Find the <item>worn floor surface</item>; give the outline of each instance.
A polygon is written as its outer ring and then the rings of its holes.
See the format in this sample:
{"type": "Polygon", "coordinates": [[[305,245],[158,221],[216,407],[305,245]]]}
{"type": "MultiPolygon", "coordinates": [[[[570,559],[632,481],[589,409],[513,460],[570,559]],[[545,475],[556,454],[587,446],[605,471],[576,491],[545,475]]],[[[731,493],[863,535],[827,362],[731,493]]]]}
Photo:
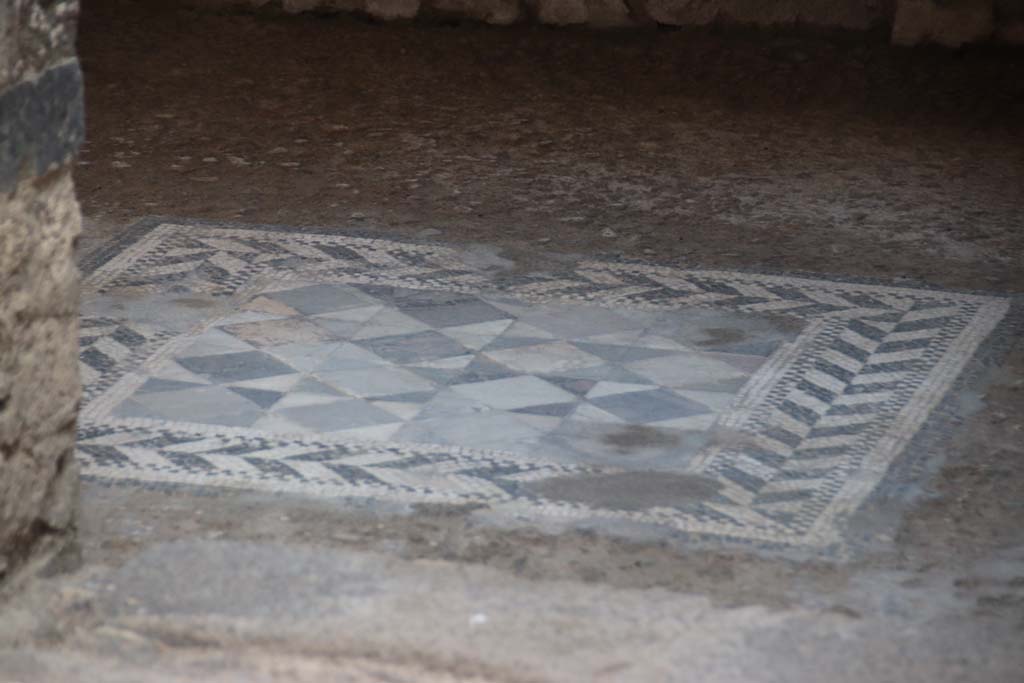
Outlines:
{"type": "Polygon", "coordinates": [[[151,220],[89,262],[83,293],[82,353],[86,400],[81,413],[80,460],[87,476],[121,481],[222,486],[404,505],[426,503],[476,506],[474,517],[503,517],[519,523],[566,524],[627,534],[634,526],[676,543],[708,536],[760,546],[790,545],[847,554],[849,518],[885,479],[887,489],[910,486],[911,463],[938,455],[930,446],[950,430],[943,401],[963,374],[981,371],[975,353],[1015,333],[1008,298],[861,283],[587,260],[565,270],[503,277],[458,247],[325,232],[151,220]],[[905,473],[886,477],[891,464],[905,473]]]}
{"type": "MultiPolygon", "coordinates": [[[[176,292],[145,285],[86,291],[86,377],[92,387],[83,428],[126,428],[122,442],[84,443],[83,467],[106,467],[107,478],[85,481],[79,547],[9,599],[0,618],[0,680],[387,680],[1016,681],[1024,622],[1024,352],[1012,336],[987,333],[968,309],[1024,290],[1022,58],[982,49],[959,52],[893,50],[860,38],[665,32],[599,34],[539,29],[385,26],[333,19],[202,15],[140,3],[86,2],[80,44],[88,91],[89,139],[76,176],[84,211],[83,264],[102,264],[139,241],[138,220],[151,214],[294,227],[262,244],[305,244],[292,265],[320,260],[308,247],[318,225],[331,258],[361,263],[347,251],[356,235],[452,247],[453,258],[494,286],[453,287],[450,274],[424,287],[422,272],[388,285],[322,273],[284,281],[243,268],[233,291],[176,292]],[[603,309],[629,318],[625,329],[588,328],[593,303],[521,291],[542,274],[600,273],[587,292],[651,286],[651,270],[615,270],[638,262],[674,275],[710,271],[765,288],[765,272],[836,287],[829,296],[848,297],[877,279],[955,308],[917,364],[947,373],[934,389],[949,400],[914,432],[933,438],[906,445],[873,433],[901,455],[837,477],[868,497],[835,516],[793,515],[807,492],[748,499],[725,516],[748,525],[776,519],[768,539],[657,526],[547,523],[552,509],[610,509],[622,518],[686,498],[685,513],[706,512],[756,482],[736,469],[699,471],[716,430],[698,425],[725,420],[763,374],[800,366],[783,352],[808,339],[874,344],[870,328],[843,338],[817,328],[821,317],[707,306],[637,306],[645,294],[624,294],[603,309]],[[286,454],[230,467],[235,486],[165,487],[190,469],[196,483],[252,445],[251,437],[308,445],[325,431],[382,430],[362,437],[370,448],[333,469],[286,454]],[[422,495],[425,489],[452,491],[450,474],[425,484],[422,467],[381,467],[378,448],[403,431],[467,458],[500,450],[516,457],[471,470],[464,503],[422,495]],[[301,482],[311,466],[330,472],[330,487],[361,480],[368,467],[389,483],[341,504],[307,488],[281,493],[281,482],[301,482]],[[629,344],[654,356],[629,359],[597,336],[648,332],[673,330],[683,349],[629,344]],[[141,339],[145,373],[103,382],[104,361],[141,339]],[[697,389],[645,365],[673,355],[712,375],[697,389]],[[537,461],[572,475],[507,485],[502,467],[537,461]],[[521,429],[516,435],[469,429],[451,411],[461,404],[521,429]],[[491,494],[550,503],[500,515],[477,498],[482,482],[499,482],[491,494]],[[130,485],[111,483],[118,460],[164,473],[130,485]],[[324,421],[322,405],[359,405],[359,425],[324,421]],[[839,532],[841,543],[821,543],[800,529],[813,516],[839,532]],[[315,367],[296,367],[295,345],[331,350],[315,367]],[[988,341],[953,352],[955,331],[974,330],[988,341]],[[353,307],[325,311],[323,291],[350,296],[353,307]],[[589,368],[631,373],[630,381],[580,376],[589,368]],[[200,421],[204,396],[218,409],[215,423],[200,421]],[[218,458],[179,447],[213,442],[218,458]],[[576,452],[580,429],[596,437],[593,447],[576,452]],[[541,336],[516,336],[524,315],[541,336]],[[473,392],[473,384],[504,381],[498,392],[473,392]],[[160,439],[131,439],[153,427],[165,431],[160,439]],[[390,486],[412,495],[381,503],[390,486]],[[629,470],[645,460],[660,479],[629,470]]],[[[227,273],[247,259],[223,244],[194,247],[219,264],[199,274],[227,273]]],[[[818,515],[843,486],[812,488],[818,515]]],[[[200,239],[198,224],[163,233],[177,239],[200,239]]],[[[325,453],[352,434],[316,443],[325,453]]],[[[903,394],[889,405],[928,405],[903,394]]],[[[680,279],[657,284],[679,296],[680,279]]]]}

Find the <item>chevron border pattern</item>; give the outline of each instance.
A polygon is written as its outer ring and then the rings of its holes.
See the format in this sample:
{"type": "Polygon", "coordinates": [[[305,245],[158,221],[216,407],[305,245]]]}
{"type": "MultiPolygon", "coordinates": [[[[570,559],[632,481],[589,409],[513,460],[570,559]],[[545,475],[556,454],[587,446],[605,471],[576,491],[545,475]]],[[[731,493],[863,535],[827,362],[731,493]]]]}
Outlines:
{"type": "Polygon", "coordinates": [[[498,282],[451,247],[354,235],[162,221],[146,227],[133,242],[110,252],[85,281],[85,297],[166,295],[213,297],[229,309],[274,282],[367,284],[476,294],[492,291],[529,303],[571,302],[603,307],[655,311],[700,308],[793,318],[804,324],[797,340],[777,351],[746,385],[731,410],[719,418],[715,438],[690,465],[690,473],[712,479],[720,486],[715,497],[695,503],[636,511],[613,510],[544,499],[521,486],[526,482],[598,471],[513,454],[424,445],[287,437],[238,428],[186,425],[135,418],[113,418],[110,411],[137,383],[139,368],[166,353],[183,332],[109,313],[82,321],[82,368],[87,397],[82,414],[79,454],[86,475],[107,479],[205,485],[404,502],[483,502],[498,516],[584,523],[653,526],[680,535],[819,549],[842,546],[844,521],[868,498],[1011,308],[1002,297],[883,285],[591,260],[558,274],[505,277],[498,282]]]}

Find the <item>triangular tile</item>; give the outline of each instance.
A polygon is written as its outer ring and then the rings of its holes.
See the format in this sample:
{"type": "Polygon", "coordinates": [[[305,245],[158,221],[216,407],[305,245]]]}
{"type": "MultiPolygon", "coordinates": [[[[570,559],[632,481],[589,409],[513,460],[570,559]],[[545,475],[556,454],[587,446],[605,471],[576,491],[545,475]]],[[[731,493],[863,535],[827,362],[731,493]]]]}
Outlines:
{"type": "Polygon", "coordinates": [[[643,335],[643,330],[631,330],[594,335],[581,338],[575,341],[579,342],[606,345],[631,347],[636,346],[638,339],[643,335]]]}
{"type": "Polygon", "coordinates": [[[303,379],[304,375],[297,373],[293,374],[281,375],[231,383],[231,388],[247,388],[285,393],[291,390],[297,383],[303,379]]]}
{"type": "Polygon", "coordinates": [[[748,383],[750,378],[747,376],[741,376],[732,378],[709,382],[696,382],[692,384],[680,384],[676,390],[720,392],[734,394],[738,392],[748,383]]]}
{"type": "Polygon", "coordinates": [[[352,287],[357,290],[370,301],[390,305],[395,303],[395,298],[398,293],[408,291],[403,289],[385,285],[357,284],[352,287]]]}
{"type": "Polygon", "coordinates": [[[364,323],[353,321],[347,321],[322,318],[310,318],[309,320],[315,323],[317,327],[326,331],[335,339],[347,340],[353,337],[361,328],[364,323]]]}
{"type": "Polygon", "coordinates": [[[583,397],[594,387],[597,382],[596,380],[575,378],[555,377],[547,375],[542,375],[543,379],[577,396],[583,397]]]}
{"type": "Polygon", "coordinates": [[[289,393],[279,400],[273,407],[273,412],[278,412],[294,408],[331,404],[338,401],[338,395],[315,394],[299,393],[289,393]]]}
{"type": "Polygon", "coordinates": [[[449,389],[444,389],[427,402],[417,417],[418,420],[441,419],[456,417],[478,415],[491,412],[491,408],[473,399],[459,395],[449,389]]]}
{"type": "Polygon", "coordinates": [[[549,340],[557,338],[556,336],[547,331],[520,321],[516,321],[501,335],[505,338],[527,338],[543,340],[549,340]]]}
{"type": "Polygon", "coordinates": [[[715,413],[704,413],[702,414],[647,423],[647,426],[674,429],[685,431],[702,431],[710,429],[715,423],[719,416],[715,413]]]}
{"type": "Polygon", "coordinates": [[[545,379],[552,381],[556,378],[586,379],[596,381],[604,380],[624,383],[649,384],[651,380],[617,365],[608,363],[604,365],[577,369],[569,371],[542,375],[545,379]]]}
{"type": "Polygon", "coordinates": [[[708,351],[753,356],[759,356],[763,358],[771,356],[783,343],[781,340],[769,340],[771,341],[756,342],[758,341],[726,344],[701,345],[701,348],[708,351]]]}
{"type": "Polygon", "coordinates": [[[746,372],[751,373],[757,370],[765,361],[765,357],[759,356],[725,353],[709,352],[702,355],[728,364],[733,367],[746,372]]]}
{"type": "Polygon", "coordinates": [[[641,323],[608,308],[592,306],[547,306],[536,308],[519,320],[522,324],[548,332],[558,338],[576,340],[614,332],[630,332],[640,327],[641,323]]]}
{"type": "Polygon", "coordinates": [[[285,435],[296,435],[307,434],[313,431],[303,426],[291,421],[284,417],[276,414],[268,414],[255,421],[251,426],[252,429],[285,435]]]}
{"type": "Polygon", "coordinates": [[[184,382],[189,384],[210,385],[211,381],[186,369],[174,361],[168,361],[163,364],[152,373],[153,378],[184,382]]]}
{"type": "Polygon", "coordinates": [[[211,328],[199,335],[190,346],[176,355],[180,358],[184,358],[242,352],[254,350],[253,346],[218,328],[211,328]]]}
{"type": "Polygon", "coordinates": [[[678,353],[676,350],[641,347],[638,346],[627,350],[620,362],[624,363],[674,355],[678,353]]]}
{"type": "Polygon", "coordinates": [[[313,369],[317,372],[328,372],[341,370],[366,368],[383,365],[388,366],[393,365],[371,351],[352,343],[342,343],[330,351],[313,369]]]}
{"type": "Polygon", "coordinates": [[[704,405],[717,412],[722,412],[731,408],[735,401],[736,397],[734,393],[685,390],[677,390],[673,392],[690,400],[696,401],[704,405]]]}
{"type": "Polygon", "coordinates": [[[411,317],[392,309],[383,309],[366,323],[358,332],[351,337],[354,340],[364,340],[392,336],[411,334],[431,330],[431,327],[411,317]]]}
{"type": "Polygon", "coordinates": [[[293,343],[277,345],[265,348],[264,351],[283,361],[295,369],[305,372],[311,372],[318,369],[330,356],[341,348],[341,344],[332,342],[324,343],[293,343]]]}
{"type": "Polygon", "coordinates": [[[370,402],[374,405],[404,420],[409,420],[417,416],[423,410],[424,406],[422,403],[407,403],[375,400],[370,402]]]}
{"type": "Polygon", "coordinates": [[[191,422],[207,424],[225,424],[238,425],[248,420],[256,420],[261,413],[250,402],[221,386],[205,386],[170,392],[138,394],[132,397],[134,403],[148,407],[151,417],[180,422],[191,422]]]}
{"type": "Polygon", "coordinates": [[[395,422],[341,430],[337,430],[324,433],[336,437],[346,437],[359,440],[380,441],[391,439],[405,423],[402,422],[395,422]]]}
{"type": "Polygon", "coordinates": [[[434,391],[424,391],[422,392],[412,392],[379,397],[377,400],[392,402],[409,403],[414,403],[423,404],[431,400],[438,393],[434,391]]]}
{"type": "Polygon", "coordinates": [[[668,350],[686,352],[695,350],[693,348],[668,338],[656,335],[644,335],[637,340],[637,346],[652,349],[668,350]]]}
{"type": "Polygon", "coordinates": [[[448,337],[453,339],[469,349],[478,350],[483,348],[493,341],[512,324],[513,320],[499,320],[487,322],[442,328],[437,330],[448,337]]]}
{"type": "Polygon", "coordinates": [[[480,349],[485,352],[500,351],[510,349],[532,346],[551,342],[552,338],[528,337],[510,337],[502,335],[480,349]]]}
{"type": "Polygon", "coordinates": [[[350,322],[365,323],[380,313],[383,309],[383,305],[371,305],[366,306],[320,314],[311,317],[314,321],[318,321],[322,319],[350,322]]]}
{"type": "Polygon", "coordinates": [[[221,415],[213,415],[200,421],[203,423],[231,427],[250,427],[257,421],[263,417],[262,411],[255,409],[238,413],[232,413],[221,415]]]}
{"type": "Polygon", "coordinates": [[[208,386],[208,383],[190,382],[152,377],[136,390],[135,394],[153,393],[180,390],[199,387],[208,386]]]}
{"type": "Polygon", "coordinates": [[[569,419],[580,421],[605,423],[620,424],[624,423],[623,420],[589,403],[581,403],[573,413],[569,415],[569,419]]]}
{"type": "Polygon", "coordinates": [[[580,368],[601,366],[605,363],[602,359],[578,348],[569,342],[555,340],[528,347],[513,349],[485,351],[483,355],[492,360],[519,372],[533,374],[555,374],[580,368]]]}
{"type": "Polygon", "coordinates": [[[649,383],[642,384],[632,383],[625,383],[606,381],[599,381],[586,395],[587,399],[592,399],[611,395],[628,393],[640,391],[647,391],[658,388],[657,386],[649,383]]]}
{"type": "MultiPolygon", "coordinates": [[[[511,411],[515,414],[516,420],[538,430],[541,434],[552,431],[560,426],[564,416],[558,415],[549,415],[534,413],[528,413],[521,410],[511,411]]],[[[569,404],[574,406],[577,404],[569,404]]]]}
{"type": "Polygon", "coordinates": [[[299,315],[298,311],[283,303],[270,298],[266,296],[259,296],[248,302],[242,306],[242,310],[270,314],[285,317],[299,315]]]}
{"type": "Polygon", "coordinates": [[[530,406],[510,411],[518,414],[553,417],[560,418],[569,415],[577,407],[578,403],[559,403],[546,405],[530,406]]]}
{"type": "Polygon", "coordinates": [[[478,356],[473,359],[462,371],[450,380],[450,384],[461,384],[479,382],[500,379],[517,376],[523,373],[512,370],[490,359],[478,356]]]}
{"type": "Polygon", "coordinates": [[[458,370],[466,368],[475,358],[471,353],[462,355],[427,361],[418,362],[407,367],[432,368],[458,370]]]}
{"type": "Polygon", "coordinates": [[[527,314],[531,311],[531,306],[518,300],[506,299],[500,297],[488,296],[481,296],[480,299],[493,306],[509,314],[511,318],[519,318],[527,314]]]}
{"type": "Polygon", "coordinates": [[[663,356],[678,353],[677,350],[597,344],[574,340],[573,345],[585,351],[608,361],[617,362],[625,362],[663,356]]]}
{"type": "Polygon", "coordinates": [[[273,292],[272,298],[308,315],[313,315],[372,305],[378,303],[357,289],[346,285],[340,284],[319,283],[313,285],[296,287],[283,291],[273,292]]]}
{"type": "Polygon", "coordinates": [[[231,325],[257,322],[261,322],[289,317],[283,315],[266,313],[254,311],[242,311],[217,321],[216,326],[220,328],[227,327],[231,325]]]}
{"type": "Polygon", "coordinates": [[[274,405],[284,394],[280,392],[231,386],[229,389],[235,393],[251,401],[259,407],[263,409],[267,409],[274,405]]]}
{"type": "Polygon", "coordinates": [[[738,368],[713,357],[715,354],[689,353],[658,358],[654,358],[628,363],[625,367],[630,371],[645,377],[645,381],[678,388],[693,383],[705,383],[733,379],[746,373],[738,368]]]}
{"type": "Polygon", "coordinates": [[[324,344],[332,342],[334,335],[320,326],[314,324],[305,318],[276,318],[274,319],[225,326],[220,328],[237,338],[258,347],[264,348],[290,344],[324,344]]]}
{"type": "Polygon", "coordinates": [[[631,347],[614,345],[600,344],[581,341],[578,340],[573,342],[574,346],[580,349],[607,361],[618,362],[622,361],[631,349],[631,347]]]}
{"type": "Polygon", "coordinates": [[[450,383],[464,371],[460,369],[432,368],[428,367],[404,366],[410,371],[439,385],[445,385],[450,383]]]}
{"type": "Polygon", "coordinates": [[[139,403],[131,399],[126,399],[117,405],[114,409],[112,413],[114,417],[125,418],[147,418],[151,419],[159,417],[157,411],[150,407],[139,403]]]}
{"type": "Polygon", "coordinates": [[[297,393],[316,394],[330,396],[341,396],[345,394],[313,377],[305,377],[294,386],[291,391],[297,393]]]}
{"type": "Polygon", "coordinates": [[[459,343],[466,348],[474,351],[478,351],[488,346],[495,338],[491,336],[464,334],[449,335],[446,330],[440,330],[440,332],[459,343]]]}
{"type": "Polygon", "coordinates": [[[491,321],[441,328],[437,329],[446,335],[457,334],[464,334],[495,337],[502,334],[511,326],[516,322],[512,319],[500,319],[491,321]]]}

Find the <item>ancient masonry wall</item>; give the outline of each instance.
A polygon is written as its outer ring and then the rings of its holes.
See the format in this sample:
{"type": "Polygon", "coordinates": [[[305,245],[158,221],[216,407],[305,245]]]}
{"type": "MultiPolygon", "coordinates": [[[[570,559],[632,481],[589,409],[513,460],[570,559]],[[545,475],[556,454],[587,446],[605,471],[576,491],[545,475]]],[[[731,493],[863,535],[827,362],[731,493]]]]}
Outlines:
{"type": "Polygon", "coordinates": [[[78,275],[73,258],[73,244],[81,225],[69,164],[83,137],[82,81],[74,50],[78,0],[0,0],[0,580],[62,548],[73,528],[79,477],[73,455],[79,392],[77,357],[77,319],[78,275]]]}
{"type": "Polygon", "coordinates": [[[582,25],[598,28],[611,28],[660,24],[667,26],[703,26],[711,24],[734,24],[759,26],[888,31],[893,43],[904,45],[935,43],[951,47],[986,41],[1024,43],[1024,0],[179,0],[194,7],[278,9],[288,13],[313,12],[348,12],[364,14],[382,20],[425,18],[440,19],[449,18],[468,19],[499,25],[529,22],[563,26],[582,25]]]}

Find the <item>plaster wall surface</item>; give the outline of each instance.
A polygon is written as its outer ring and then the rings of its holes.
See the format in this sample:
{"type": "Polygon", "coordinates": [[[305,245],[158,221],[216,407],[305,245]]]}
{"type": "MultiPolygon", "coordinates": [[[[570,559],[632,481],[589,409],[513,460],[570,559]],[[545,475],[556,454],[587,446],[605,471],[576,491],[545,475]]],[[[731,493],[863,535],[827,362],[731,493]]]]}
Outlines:
{"type": "Polygon", "coordinates": [[[13,1],[0,4],[0,579],[60,548],[73,529],[78,477],[73,451],[79,392],[77,356],[78,273],[73,260],[73,246],[81,223],[68,164],[82,138],[81,76],[73,54],[77,2],[13,1]]]}

